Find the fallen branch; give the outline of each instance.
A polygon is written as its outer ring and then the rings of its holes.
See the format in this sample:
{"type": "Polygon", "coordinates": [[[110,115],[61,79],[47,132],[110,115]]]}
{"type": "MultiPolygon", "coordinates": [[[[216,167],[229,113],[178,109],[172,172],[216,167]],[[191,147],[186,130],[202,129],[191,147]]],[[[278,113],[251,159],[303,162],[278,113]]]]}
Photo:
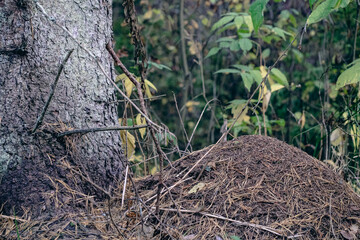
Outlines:
{"type": "Polygon", "coordinates": [[[57,136],[58,138],[61,137],[74,134],[84,134],[92,132],[108,131],[121,130],[132,130],[144,128],[148,127],[148,125],[136,125],[134,126],[117,126],[111,127],[97,128],[79,129],[67,131],[60,133],[57,136]]]}
{"type": "Polygon", "coordinates": [[[16,221],[14,220],[21,222],[30,222],[27,220],[11,216],[4,215],[0,214],[0,218],[11,220],[12,220],[16,221]]]}

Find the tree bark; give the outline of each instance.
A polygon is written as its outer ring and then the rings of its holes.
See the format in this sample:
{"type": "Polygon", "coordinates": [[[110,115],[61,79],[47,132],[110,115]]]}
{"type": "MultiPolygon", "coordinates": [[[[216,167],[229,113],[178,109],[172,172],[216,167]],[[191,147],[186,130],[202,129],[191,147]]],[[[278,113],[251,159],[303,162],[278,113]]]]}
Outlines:
{"type": "MultiPolygon", "coordinates": [[[[82,135],[74,135],[58,138],[57,133],[72,129],[95,128],[118,125],[116,106],[110,102],[116,100],[114,89],[93,60],[63,30],[47,19],[31,0],[0,0],[0,178],[0,205],[5,204],[4,210],[9,213],[12,208],[18,209],[22,206],[31,208],[37,212],[70,202],[67,186],[79,192],[104,197],[104,193],[94,186],[94,184],[108,192],[113,190],[122,176],[124,157],[121,148],[120,135],[118,131],[92,132],[82,135]],[[74,49],[60,76],[55,92],[44,118],[43,123],[35,133],[31,133],[50,93],[51,86],[54,81],[64,57],[72,49],[74,49]],[[70,164],[75,172],[69,169],[70,164]]],[[[39,0],[45,11],[77,38],[85,48],[90,49],[97,57],[109,76],[113,76],[113,63],[105,48],[106,44],[111,41],[112,21],[111,0],[59,0],[55,1],[39,0]]]]}

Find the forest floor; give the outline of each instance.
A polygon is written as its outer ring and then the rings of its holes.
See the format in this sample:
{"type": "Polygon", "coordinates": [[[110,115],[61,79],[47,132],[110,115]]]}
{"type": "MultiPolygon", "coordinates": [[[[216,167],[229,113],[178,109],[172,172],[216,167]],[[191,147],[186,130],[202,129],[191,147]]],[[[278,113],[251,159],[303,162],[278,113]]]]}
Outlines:
{"type": "Polygon", "coordinates": [[[164,186],[158,198],[158,174],[127,182],[124,200],[122,202],[122,185],[117,198],[104,202],[98,202],[85,196],[73,199],[83,206],[78,212],[55,213],[32,220],[29,212],[20,217],[12,216],[0,218],[0,235],[7,239],[182,239],[186,240],[197,239],[329,239],[360,239],[360,198],[343,179],[328,166],[298,149],[278,140],[268,137],[254,135],[242,137],[194,152],[174,162],[164,170],[163,177],[164,186]]]}

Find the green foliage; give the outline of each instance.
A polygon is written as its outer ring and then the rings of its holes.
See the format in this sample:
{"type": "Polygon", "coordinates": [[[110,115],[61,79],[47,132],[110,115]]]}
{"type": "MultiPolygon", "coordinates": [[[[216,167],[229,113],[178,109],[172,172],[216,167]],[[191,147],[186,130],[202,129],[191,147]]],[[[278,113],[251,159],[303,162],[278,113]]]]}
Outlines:
{"type": "Polygon", "coordinates": [[[286,77],[279,69],[275,68],[271,69],[271,71],[273,75],[274,80],[278,82],[280,84],[288,87],[289,85],[289,84],[286,77]]]}
{"type": "Polygon", "coordinates": [[[211,56],[215,55],[222,49],[218,47],[213,47],[215,48],[211,48],[206,57],[207,58],[211,56]]]}
{"type": "MultiPolygon", "coordinates": [[[[187,144],[179,119],[172,92],[176,95],[178,107],[188,136],[194,131],[192,143],[193,149],[198,149],[215,142],[220,136],[223,129],[230,126],[244,107],[244,113],[236,122],[231,133],[235,136],[242,134],[264,134],[265,128],[267,134],[279,138],[304,150],[318,159],[334,160],[338,165],[348,157],[352,158],[348,165],[337,167],[344,170],[348,180],[359,164],[359,158],[355,158],[360,152],[360,140],[355,137],[360,132],[359,97],[360,60],[353,60],[359,58],[360,41],[355,42],[355,34],[357,19],[357,2],[346,0],[309,0],[307,6],[301,1],[294,1],[285,8],[282,0],[273,1],[269,5],[267,0],[245,1],[200,1],[198,6],[196,1],[185,1],[184,33],[185,57],[183,58],[178,20],[178,5],[170,1],[163,1],[160,8],[158,0],[141,1],[139,7],[139,21],[149,57],[148,77],[164,97],[151,103],[151,111],[156,113],[156,119],[162,120],[177,136],[180,149],[184,149],[187,144]],[[289,50],[271,71],[267,82],[260,87],[261,93],[257,92],[248,107],[244,105],[255,88],[259,86],[268,69],[284,52],[288,46],[289,50]],[[329,140],[333,130],[340,127],[345,134],[345,155],[339,155],[343,150],[329,140]],[[185,73],[184,58],[188,65],[189,73],[185,73]],[[211,99],[218,99],[208,104],[207,109],[203,112],[205,106],[211,99]],[[306,32],[302,33],[297,32],[306,25],[306,32]],[[201,115],[199,125],[194,128],[201,115]],[[330,21],[319,22],[327,18],[330,21]],[[294,43],[289,45],[296,35],[294,43]]],[[[123,20],[115,19],[114,29],[117,49],[129,56],[121,58],[128,67],[133,65],[133,51],[123,20]]],[[[137,148],[133,162],[140,171],[147,169],[151,172],[157,169],[156,160],[145,166],[137,148]]],[[[170,149],[171,143],[164,132],[164,136],[157,136],[170,149]]],[[[133,67],[132,72],[138,75],[137,69],[133,67]]]]}
{"type": "Polygon", "coordinates": [[[211,31],[214,31],[225,25],[230,22],[234,20],[235,16],[224,15],[226,16],[223,17],[217,22],[212,26],[211,31]]]}
{"type": "Polygon", "coordinates": [[[356,83],[360,82],[360,59],[357,59],[352,63],[348,66],[351,66],[342,73],[340,75],[336,83],[336,88],[337,90],[347,85],[356,83]]]}
{"type": "Polygon", "coordinates": [[[148,63],[148,67],[151,68],[152,66],[160,70],[166,69],[167,70],[172,71],[171,68],[170,68],[167,66],[163,64],[157,63],[150,61],[146,62],[148,63]]]}
{"type": "MultiPolygon", "coordinates": [[[[307,24],[309,25],[317,22],[325,18],[333,11],[339,8],[343,8],[347,6],[348,5],[350,1],[348,0],[326,0],[316,7],[314,11],[312,12],[307,20],[307,24]]],[[[309,1],[309,2],[311,6],[313,5],[313,1],[309,1]]]]}
{"type": "Polygon", "coordinates": [[[265,7],[269,0],[257,0],[251,4],[249,11],[251,15],[254,28],[254,29],[256,33],[263,22],[264,19],[263,12],[265,8],[265,7]]]}
{"type": "Polygon", "coordinates": [[[240,47],[243,51],[245,55],[246,53],[246,52],[252,49],[252,45],[251,41],[247,38],[242,38],[244,39],[240,39],[239,42],[240,47]]]}

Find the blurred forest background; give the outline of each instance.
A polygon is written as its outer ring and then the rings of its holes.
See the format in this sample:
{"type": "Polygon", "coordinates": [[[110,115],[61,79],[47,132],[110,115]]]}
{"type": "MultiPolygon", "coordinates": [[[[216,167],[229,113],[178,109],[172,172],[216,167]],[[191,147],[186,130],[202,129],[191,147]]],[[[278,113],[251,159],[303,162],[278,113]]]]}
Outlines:
{"type": "MultiPolygon", "coordinates": [[[[359,106],[360,56],[360,42],[358,38],[360,1],[342,0],[311,1],[278,0],[265,1],[235,0],[180,0],[176,1],[138,0],[136,4],[138,21],[147,56],[146,92],[150,114],[154,120],[167,126],[170,131],[156,135],[173,161],[186,152],[200,149],[216,142],[224,131],[230,126],[269,69],[281,55],[285,54],[272,70],[266,85],[262,86],[230,132],[233,137],[248,134],[260,134],[274,137],[300,148],[312,156],[329,164],[337,171],[360,193],[360,125],[359,106]],[[318,9],[317,15],[311,15],[314,9],[318,9]]],[[[155,173],[159,168],[155,152],[145,130],[123,133],[127,154],[137,176],[155,173]]],[[[135,51],[126,22],[121,0],[114,0],[114,41],[117,54],[134,75],[139,76],[139,70],[134,60],[135,51]]],[[[126,125],[142,124],[141,116],[134,115],[130,105],[122,101],[119,96],[119,121],[126,125]]],[[[138,96],[129,81],[119,70],[117,82],[135,102],[138,96]]]]}

